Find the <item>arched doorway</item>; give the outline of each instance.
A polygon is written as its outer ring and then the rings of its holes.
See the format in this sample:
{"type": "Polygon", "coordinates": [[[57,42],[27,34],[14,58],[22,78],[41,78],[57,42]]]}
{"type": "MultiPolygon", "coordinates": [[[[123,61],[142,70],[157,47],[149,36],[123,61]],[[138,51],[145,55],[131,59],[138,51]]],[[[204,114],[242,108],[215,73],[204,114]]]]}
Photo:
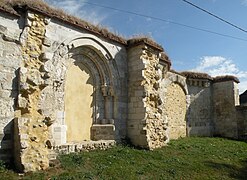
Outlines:
{"type": "Polygon", "coordinates": [[[168,135],[170,139],[176,139],[180,137],[185,137],[186,135],[186,118],[185,120],[186,114],[186,95],[184,91],[180,85],[176,83],[171,83],[167,88],[167,92],[165,98],[165,110],[167,115],[168,123],[168,131],[169,135],[168,135]]]}
{"type": "Polygon", "coordinates": [[[94,104],[93,106],[94,100],[93,96],[94,88],[94,84],[92,76],[90,71],[81,63],[71,64],[68,68],[66,75],[65,88],[65,120],[67,127],[67,142],[80,142],[86,140],[91,140],[91,128],[93,121],[93,110],[94,104]]]}

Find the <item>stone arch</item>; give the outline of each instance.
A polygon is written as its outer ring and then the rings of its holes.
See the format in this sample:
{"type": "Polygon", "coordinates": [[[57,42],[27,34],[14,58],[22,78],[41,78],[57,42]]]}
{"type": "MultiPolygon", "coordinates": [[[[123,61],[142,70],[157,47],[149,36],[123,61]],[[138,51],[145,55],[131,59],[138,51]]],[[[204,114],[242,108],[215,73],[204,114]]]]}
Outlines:
{"type": "Polygon", "coordinates": [[[186,82],[186,78],[178,74],[169,72],[168,73],[166,78],[162,80],[161,93],[161,97],[164,103],[163,104],[164,115],[163,115],[167,122],[167,127],[168,127],[167,131],[169,139],[176,139],[180,137],[185,137],[187,134],[187,123],[186,121],[187,109],[189,105],[187,100],[188,94],[188,90],[186,82]]]}
{"type": "Polygon", "coordinates": [[[96,68],[96,69],[99,73],[100,77],[100,81],[101,85],[112,85],[112,80],[111,73],[109,67],[105,61],[105,60],[101,58],[103,57],[99,55],[93,46],[86,46],[85,45],[71,49],[70,53],[70,57],[72,58],[76,56],[84,56],[92,62],[96,68]]]}
{"type": "MultiPolygon", "coordinates": [[[[115,92],[120,90],[116,89],[118,76],[117,70],[112,63],[115,61],[112,54],[108,51],[106,47],[102,45],[98,39],[90,35],[87,37],[77,37],[71,40],[64,41],[56,50],[51,61],[47,63],[52,67],[48,70],[50,74],[59,86],[60,87],[55,87],[54,95],[61,98],[57,99],[54,106],[56,106],[60,117],[56,121],[52,129],[59,129],[62,125],[63,132],[59,132],[54,136],[66,137],[66,125],[71,122],[67,121],[66,117],[68,117],[66,104],[61,100],[66,98],[66,92],[67,84],[69,84],[67,76],[70,72],[69,70],[71,66],[78,74],[78,78],[84,70],[84,76],[88,75],[87,79],[91,78],[93,93],[88,93],[86,97],[92,96],[92,106],[87,110],[91,109],[92,118],[87,122],[91,122],[91,128],[94,132],[93,134],[105,124],[114,124],[114,109],[116,109],[117,103],[114,103],[115,99],[115,92]],[[81,69],[82,72],[77,71],[81,69]],[[85,68],[80,68],[82,66],[85,68]]],[[[68,141],[80,141],[84,139],[67,138],[68,141]]],[[[67,130],[79,127],[79,125],[76,125],[72,128],[67,126],[67,130]]],[[[91,137],[87,136],[86,140],[94,139],[91,132],[91,137]]],[[[66,139],[59,140],[63,145],[66,141],[66,139]]],[[[101,137],[99,133],[95,133],[100,137],[101,137]]],[[[84,85],[86,81],[84,78],[84,85]]],[[[83,81],[82,76],[81,79],[83,81]]]]}
{"type": "Polygon", "coordinates": [[[180,86],[183,90],[186,96],[187,94],[188,96],[188,89],[186,81],[186,78],[178,74],[170,73],[172,74],[169,74],[167,79],[166,82],[166,86],[171,85],[169,84],[175,83],[179,85],[180,85],[180,86]]]}
{"type": "Polygon", "coordinates": [[[64,41],[62,44],[67,45],[68,49],[74,49],[82,46],[83,45],[85,47],[89,47],[97,53],[100,58],[104,63],[106,67],[109,74],[109,76],[111,79],[112,84],[110,85],[117,87],[119,82],[115,80],[119,78],[118,70],[116,66],[113,65],[116,64],[114,57],[114,55],[109,51],[107,47],[102,44],[100,39],[92,35],[80,36],[76,35],[78,36],[75,36],[69,40],[64,41]]]}
{"type": "Polygon", "coordinates": [[[63,42],[63,44],[65,44],[69,46],[69,48],[74,48],[79,47],[83,45],[85,46],[89,45],[95,48],[99,52],[101,52],[101,55],[108,59],[108,60],[113,59],[113,56],[104,45],[100,42],[101,40],[96,37],[91,35],[84,36],[78,35],[80,36],[75,36],[72,38],[63,42]]]}
{"type": "Polygon", "coordinates": [[[165,104],[165,112],[167,116],[168,128],[168,133],[169,139],[176,139],[180,137],[185,137],[186,135],[186,96],[183,89],[181,87],[178,83],[171,83],[167,88],[165,104]]]}
{"type": "Polygon", "coordinates": [[[82,47],[74,49],[74,50],[70,52],[74,64],[78,64],[82,63],[90,69],[92,73],[91,73],[93,77],[95,82],[94,87],[94,96],[95,102],[94,100],[95,105],[94,110],[94,124],[100,124],[107,118],[106,115],[105,108],[106,110],[105,103],[105,96],[112,96],[114,95],[107,91],[109,91],[111,87],[110,85],[111,83],[108,76],[109,76],[106,72],[106,68],[105,68],[103,63],[100,63],[101,60],[99,58],[95,53],[93,57],[92,55],[93,52],[89,51],[88,47],[86,47],[82,46],[82,47]]]}

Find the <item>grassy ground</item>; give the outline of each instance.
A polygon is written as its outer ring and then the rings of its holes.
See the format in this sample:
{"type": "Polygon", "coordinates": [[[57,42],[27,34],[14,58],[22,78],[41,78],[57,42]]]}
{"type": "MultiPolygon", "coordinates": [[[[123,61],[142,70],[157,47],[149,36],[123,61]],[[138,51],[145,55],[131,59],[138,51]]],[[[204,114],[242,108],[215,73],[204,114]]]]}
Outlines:
{"type": "MultiPolygon", "coordinates": [[[[247,179],[247,143],[243,142],[217,138],[186,138],[173,141],[166,147],[152,151],[140,150],[130,147],[119,146],[105,151],[97,151],[66,155],[60,157],[60,164],[44,172],[33,173],[27,174],[22,177],[24,179],[44,179],[63,180],[86,179],[142,179],[188,179],[192,180],[197,179],[247,179]]],[[[0,170],[0,179],[18,179],[18,175],[1,167],[0,170]]]]}

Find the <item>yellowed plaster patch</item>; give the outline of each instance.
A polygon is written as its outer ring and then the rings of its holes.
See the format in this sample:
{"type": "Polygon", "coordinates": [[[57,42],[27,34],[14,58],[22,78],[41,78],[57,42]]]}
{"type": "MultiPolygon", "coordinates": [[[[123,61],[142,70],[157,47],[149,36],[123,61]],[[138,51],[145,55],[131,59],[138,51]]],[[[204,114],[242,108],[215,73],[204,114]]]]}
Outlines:
{"type": "Polygon", "coordinates": [[[92,111],[94,105],[93,102],[93,84],[92,79],[90,76],[90,72],[81,64],[77,66],[72,64],[67,71],[65,91],[65,117],[67,128],[67,142],[81,142],[85,140],[90,140],[91,138],[92,116],[93,112],[92,111]]]}

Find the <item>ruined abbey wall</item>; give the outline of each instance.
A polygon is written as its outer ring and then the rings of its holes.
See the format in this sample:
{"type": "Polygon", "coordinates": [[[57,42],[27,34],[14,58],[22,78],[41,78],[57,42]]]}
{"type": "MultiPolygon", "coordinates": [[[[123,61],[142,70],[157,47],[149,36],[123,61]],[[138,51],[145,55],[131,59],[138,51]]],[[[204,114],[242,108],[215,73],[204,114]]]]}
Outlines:
{"type": "Polygon", "coordinates": [[[220,136],[239,139],[247,138],[247,114],[246,107],[240,106],[237,85],[238,81],[233,77],[222,77],[214,78],[204,74],[188,72],[179,73],[171,69],[171,62],[161,46],[147,38],[139,38],[128,40],[122,39],[102,29],[98,29],[88,24],[77,22],[73,23],[55,15],[44,12],[40,9],[29,7],[18,7],[16,11],[3,10],[0,5],[0,121],[1,141],[0,159],[11,162],[15,162],[17,168],[21,171],[34,171],[49,168],[49,161],[55,158],[60,153],[80,152],[85,150],[104,149],[126,140],[130,141],[133,145],[152,150],[167,145],[170,139],[176,139],[188,136],[220,136]]]}
{"type": "Polygon", "coordinates": [[[22,31],[19,27],[18,20],[21,24],[22,19],[16,18],[3,13],[0,17],[0,23],[1,21],[0,28],[0,85],[1,83],[0,90],[0,133],[1,131],[0,138],[1,143],[0,154],[0,158],[4,160],[9,161],[13,160],[13,144],[14,140],[13,127],[13,120],[15,116],[15,112],[17,103],[18,91],[18,72],[21,62],[22,55],[21,51],[21,47],[19,41],[20,35],[22,31]]]}
{"type": "Polygon", "coordinates": [[[213,101],[212,92],[212,88],[210,80],[204,79],[189,79],[187,80],[188,84],[188,90],[190,95],[189,98],[190,103],[189,108],[187,112],[188,124],[187,123],[188,129],[188,134],[191,136],[195,135],[206,136],[212,136],[214,130],[213,129],[214,125],[213,124],[213,106],[212,99],[213,101]]]}
{"type": "Polygon", "coordinates": [[[228,81],[226,82],[214,83],[213,86],[214,91],[213,93],[214,113],[215,133],[223,136],[228,137],[234,138],[238,137],[238,126],[237,119],[236,106],[240,104],[239,103],[237,85],[235,82],[228,81]]]}

